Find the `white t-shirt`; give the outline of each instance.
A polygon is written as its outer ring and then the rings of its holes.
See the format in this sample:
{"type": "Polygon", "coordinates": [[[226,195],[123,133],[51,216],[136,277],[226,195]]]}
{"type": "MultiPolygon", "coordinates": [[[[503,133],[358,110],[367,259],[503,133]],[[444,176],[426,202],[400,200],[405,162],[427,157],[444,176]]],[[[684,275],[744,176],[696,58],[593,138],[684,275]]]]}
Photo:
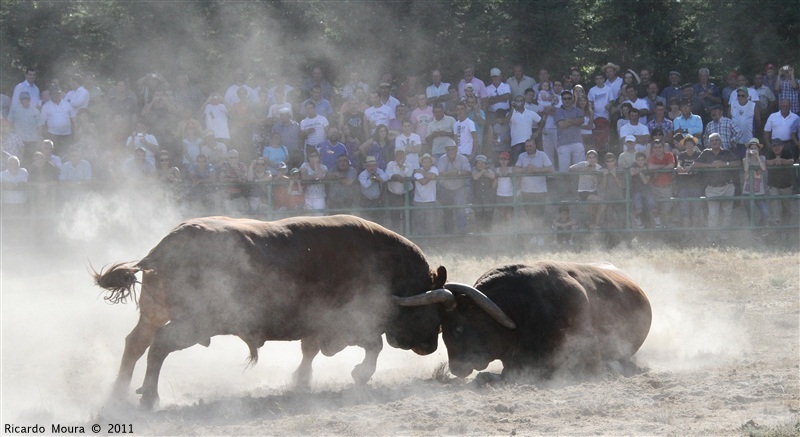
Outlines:
{"type": "Polygon", "coordinates": [[[755,101],[748,101],[744,106],[740,105],[737,98],[731,105],[731,120],[739,126],[741,132],[740,143],[745,143],[754,137],[753,128],[753,123],[756,106],[755,101]]]}
{"type": "MultiPolygon", "coordinates": [[[[622,142],[624,143],[624,138],[629,135],[637,136],[646,135],[649,137],[649,129],[640,120],[637,125],[633,125],[628,123],[620,127],[619,132],[621,138],[623,138],[622,142]]],[[[645,146],[646,149],[646,144],[642,144],[636,141],[637,149],[638,150],[640,146],[645,146]]]]}
{"type": "Polygon", "coordinates": [[[51,100],[44,104],[41,111],[40,125],[47,125],[47,132],[56,135],[72,135],[71,119],[74,115],[70,103],[63,98],[60,103],[56,104],[51,100]]]}
{"type": "MultiPolygon", "coordinates": [[[[366,109],[364,113],[366,119],[375,127],[382,124],[388,126],[389,120],[394,119],[394,112],[390,106],[383,105],[377,108],[373,106],[366,109]]],[[[374,128],[371,128],[371,134],[374,133],[374,128]]]]}
{"type": "MultiPolygon", "coordinates": [[[[517,167],[524,168],[532,165],[536,168],[544,168],[553,165],[546,153],[539,151],[537,151],[532,157],[527,153],[520,154],[515,165],[517,167]]],[[[520,190],[521,192],[530,193],[547,193],[546,176],[526,176],[521,177],[520,190]]]]}
{"type": "MultiPolygon", "coordinates": [[[[631,100],[626,100],[625,103],[631,104],[633,108],[642,109],[649,112],[649,105],[647,99],[643,99],[637,98],[636,102],[632,102],[631,100]]],[[[648,117],[640,115],[639,120],[639,124],[646,125],[648,121],[648,117]]]]}
{"type": "MultiPolygon", "coordinates": [[[[437,200],[436,193],[436,188],[437,184],[436,180],[432,180],[424,185],[418,181],[424,178],[423,174],[415,173],[414,176],[415,180],[414,199],[415,202],[434,202],[437,200]]],[[[432,165],[428,172],[435,174],[438,178],[439,173],[437,168],[432,165]]]]}
{"type": "Polygon", "coordinates": [[[513,180],[510,173],[507,175],[501,175],[499,166],[496,171],[497,179],[497,188],[496,195],[502,197],[513,197],[513,180]]]}
{"type": "Polygon", "coordinates": [[[314,147],[316,147],[326,139],[325,134],[325,128],[329,123],[327,119],[320,115],[318,115],[312,119],[308,118],[303,119],[300,124],[301,131],[305,131],[310,128],[314,128],[314,132],[306,137],[305,143],[314,147]]]}
{"type": "Polygon", "coordinates": [[[795,123],[797,123],[800,116],[790,111],[787,117],[785,117],[779,111],[770,115],[767,120],[764,130],[766,132],[771,132],[770,139],[780,139],[786,141],[791,139],[792,128],[795,123]]]}
{"type": "Polygon", "coordinates": [[[418,151],[409,151],[409,147],[419,147],[422,143],[420,136],[413,132],[408,136],[406,136],[402,133],[395,138],[395,149],[401,149],[406,151],[406,163],[413,168],[420,168],[419,157],[418,151]]]}
{"type": "Polygon", "coordinates": [[[606,105],[615,98],[613,90],[608,85],[601,88],[594,86],[589,91],[587,98],[593,105],[594,117],[595,119],[599,117],[610,119],[608,110],[606,109],[606,105]]]}
{"type": "Polygon", "coordinates": [[[535,112],[527,109],[520,113],[516,110],[512,111],[511,119],[509,124],[510,128],[511,141],[511,145],[515,145],[526,141],[531,137],[534,123],[538,123],[541,121],[541,117],[535,112]]]}
{"type": "Polygon", "coordinates": [[[410,119],[414,128],[414,132],[421,138],[425,138],[429,135],[428,129],[428,125],[434,119],[432,107],[428,106],[425,110],[417,108],[412,111],[410,119]]]}
{"type": "MultiPolygon", "coordinates": [[[[756,90],[752,88],[748,88],[748,101],[756,102],[760,100],[759,94],[756,90]]],[[[729,99],[729,106],[733,106],[734,103],[738,103],[738,99],[737,94],[738,89],[733,91],[735,92],[731,92],[729,99]]]]}
{"type": "Polygon", "coordinates": [[[467,118],[463,121],[456,120],[453,126],[453,131],[458,148],[458,153],[467,156],[471,156],[473,149],[473,140],[472,133],[477,131],[474,123],[471,119],[467,118]]]}
{"type": "Polygon", "coordinates": [[[228,124],[228,114],[227,109],[224,104],[220,103],[215,105],[211,104],[206,105],[204,112],[205,115],[206,129],[214,130],[215,138],[230,139],[229,127],[228,124]]]}
{"type": "MultiPolygon", "coordinates": [[[[510,85],[506,83],[502,83],[496,87],[492,84],[486,87],[487,97],[491,97],[498,96],[511,93],[510,85]]],[[[504,101],[492,104],[488,108],[490,112],[494,113],[498,109],[503,109],[507,110],[510,108],[508,99],[504,101]]]]}

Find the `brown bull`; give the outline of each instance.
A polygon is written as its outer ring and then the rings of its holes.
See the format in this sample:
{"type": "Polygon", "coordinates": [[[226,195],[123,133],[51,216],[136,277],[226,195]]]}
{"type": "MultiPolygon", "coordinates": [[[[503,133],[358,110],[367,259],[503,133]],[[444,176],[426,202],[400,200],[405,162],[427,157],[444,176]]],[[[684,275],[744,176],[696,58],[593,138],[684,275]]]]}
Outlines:
{"type": "Polygon", "coordinates": [[[312,360],[320,350],[329,357],[351,344],[365,348],[365,358],[351,373],[357,383],[366,383],[374,372],[384,332],[390,345],[425,355],[436,350],[440,323],[439,306],[401,307],[393,302],[392,297],[406,297],[441,288],[446,280],[446,270],[442,266],[434,273],[420,249],[407,239],[376,224],[349,215],[314,218],[293,218],[272,222],[216,217],[193,219],[179,225],[140,261],[114,264],[107,271],[95,274],[96,283],[110,292],[105,298],[114,303],[136,298],[136,273],[143,272],[141,291],[138,297],[140,320],[127,338],[115,389],[116,396],[124,394],[130,383],[135,364],[149,346],[147,368],[141,392],[143,405],[150,409],[158,400],[158,378],[163,361],[169,353],[198,344],[208,345],[213,335],[236,335],[249,346],[252,361],[257,359],[257,349],[267,340],[302,340],[302,362],[294,374],[298,385],[306,385],[310,382],[312,360]]]}
{"type": "Polygon", "coordinates": [[[502,360],[504,375],[522,375],[548,379],[561,370],[575,374],[597,372],[604,363],[629,360],[644,342],[649,332],[652,316],[650,304],[642,289],[628,277],[610,264],[589,264],[543,261],[528,265],[507,265],[489,270],[476,281],[474,288],[464,284],[449,283],[444,286],[451,293],[432,291],[423,295],[394,299],[401,305],[429,305],[436,302],[444,303],[448,311],[442,312],[442,336],[448,352],[450,371],[458,377],[467,377],[474,370],[484,370],[492,360],[502,360]],[[482,304],[474,297],[486,295],[500,309],[482,304]]]}

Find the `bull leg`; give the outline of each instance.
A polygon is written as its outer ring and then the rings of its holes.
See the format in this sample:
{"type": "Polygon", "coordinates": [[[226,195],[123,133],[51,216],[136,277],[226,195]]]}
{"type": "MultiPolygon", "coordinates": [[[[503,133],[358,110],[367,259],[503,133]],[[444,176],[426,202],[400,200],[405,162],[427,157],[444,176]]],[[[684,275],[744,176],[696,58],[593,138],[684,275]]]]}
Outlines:
{"type": "Polygon", "coordinates": [[[309,387],[312,373],[312,362],[320,350],[320,343],[318,339],[314,337],[309,337],[301,340],[302,361],[296,371],[294,372],[293,379],[295,387],[303,389],[309,387]]]}
{"type": "Polygon", "coordinates": [[[174,321],[158,329],[155,335],[147,357],[147,368],[141,392],[142,396],[140,403],[146,409],[150,410],[159,401],[158,390],[158,381],[161,368],[166,357],[172,352],[190,347],[208,338],[208,335],[203,335],[193,324],[174,321]]]}
{"type": "Polygon", "coordinates": [[[117,378],[114,385],[112,396],[117,399],[123,398],[129,386],[136,363],[141,357],[152,342],[157,330],[169,321],[169,313],[165,307],[154,300],[152,293],[163,295],[163,288],[155,276],[145,272],[140,300],[140,316],[137,324],[126,338],[124,351],[117,378]]]}
{"type": "Polygon", "coordinates": [[[383,347],[382,337],[380,336],[358,345],[365,349],[365,357],[361,364],[356,365],[351,374],[354,380],[358,384],[365,384],[370,380],[376,369],[377,359],[383,347]]]}

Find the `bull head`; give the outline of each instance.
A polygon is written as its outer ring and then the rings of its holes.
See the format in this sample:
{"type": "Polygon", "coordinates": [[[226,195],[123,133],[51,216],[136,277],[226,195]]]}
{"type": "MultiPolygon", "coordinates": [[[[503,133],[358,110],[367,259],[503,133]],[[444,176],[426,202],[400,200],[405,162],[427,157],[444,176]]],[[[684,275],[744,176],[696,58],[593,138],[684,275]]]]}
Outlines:
{"type": "Polygon", "coordinates": [[[425,293],[407,297],[393,297],[396,304],[403,306],[419,306],[435,304],[441,304],[447,312],[455,310],[457,305],[454,293],[465,295],[472,299],[475,304],[499,323],[509,329],[516,329],[516,324],[490,299],[480,291],[470,285],[450,282],[445,284],[443,289],[430,290],[425,293]]]}

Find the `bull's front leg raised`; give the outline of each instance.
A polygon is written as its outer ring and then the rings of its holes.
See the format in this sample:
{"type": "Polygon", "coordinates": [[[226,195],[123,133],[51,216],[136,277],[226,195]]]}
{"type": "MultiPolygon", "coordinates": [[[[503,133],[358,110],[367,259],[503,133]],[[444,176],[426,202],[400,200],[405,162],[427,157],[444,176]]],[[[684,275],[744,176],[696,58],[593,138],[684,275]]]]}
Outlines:
{"type": "Polygon", "coordinates": [[[360,364],[356,365],[351,374],[354,380],[358,384],[365,384],[370,380],[376,369],[377,359],[383,347],[383,343],[381,335],[365,342],[361,342],[357,345],[365,349],[365,358],[360,364]]]}

